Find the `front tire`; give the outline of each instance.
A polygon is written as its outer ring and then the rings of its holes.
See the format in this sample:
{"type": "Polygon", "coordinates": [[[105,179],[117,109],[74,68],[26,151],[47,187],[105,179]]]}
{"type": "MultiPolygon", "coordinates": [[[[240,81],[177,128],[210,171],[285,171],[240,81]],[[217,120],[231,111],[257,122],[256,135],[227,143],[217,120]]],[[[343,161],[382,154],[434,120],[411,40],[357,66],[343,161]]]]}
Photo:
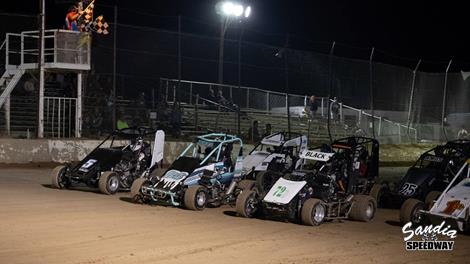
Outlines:
{"type": "Polygon", "coordinates": [[[425,208],[425,204],[419,200],[415,199],[409,199],[405,201],[401,207],[400,212],[400,223],[403,225],[409,222],[410,222],[414,225],[417,225],[423,222],[423,215],[419,212],[425,208]]]}
{"type": "Polygon", "coordinates": [[[351,209],[349,214],[349,218],[352,220],[366,222],[372,221],[375,216],[377,208],[377,204],[374,198],[370,196],[366,195],[355,195],[353,198],[353,203],[352,201],[351,209]]]}
{"type": "Polygon", "coordinates": [[[142,201],[142,196],[140,191],[142,186],[146,180],[145,178],[138,178],[134,180],[131,187],[130,196],[132,200],[134,203],[138,203],[142,201]]]}
{"type": "Polygon", "coordinates": [[[377,207],[380,208],[384,207],[384,194],[386,190],[386,188],[384,185],[378,184],[377,183],[373,185],[369,193],[369,195],[373,198],[374,198],[377,203],[377,207]]]}
{"type": "Polygon", "coordinates": [[[62,165],[56,167],[52,170],[50,175],[51,175],[52,186],[58,189],[61,189],[68,188],[70,184],[69,185],[69,181],[66,177],[65,174],[67,170],[67,167],[62,165]]]}
{"type": "Polygon", "coordinates": [[[326,215],[326,210],[325,206],[321,203],[321,200],[313,198],[309,198],[311,199],[306,200],[302,207],[301,212],[301,219],[303,224],[306,225],[317,226],[321,224],[324,220],[326,215]]]}
{"type": "Polygon", "coordinates": [[[256,186],[256,182],[253,180],[241,180],[238,184],[238,189],[240,189],[242,191],[246,191],[253,190],[256,186]]]}
{"type": "Polygon", "coordinates": [[[102,173],[99,180],[99,188],[100,192],[104,194],[111,195],[115,194],[119,189],[120,185],[120,181],[119,178],[116,173],[109,171],[107,171],[102,173]]]}
{"type": "Polygon", "coordinates": [[[192,210],[198,211],[202,210],[206,207],[207,203],[207,189],[202,186],[198,185],[194,185],[189,187],[186,191],[184,195],[184,204],[187,209],[192,210]]]}
{"type": "Polygon", "coordinates": [[[254,217],[258,210],[258,204],[259,202],[257,197],[257,193],[254,191],[244,191],[237,197],[236,204],[236,212],[240,215],[247,218],[251,218],[254,217]]]}

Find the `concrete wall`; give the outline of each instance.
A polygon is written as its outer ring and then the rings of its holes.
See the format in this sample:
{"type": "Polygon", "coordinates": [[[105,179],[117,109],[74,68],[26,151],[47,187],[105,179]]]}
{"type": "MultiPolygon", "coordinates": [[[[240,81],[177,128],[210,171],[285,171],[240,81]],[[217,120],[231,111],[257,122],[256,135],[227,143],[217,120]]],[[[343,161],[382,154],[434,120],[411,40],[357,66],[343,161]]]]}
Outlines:
{"type": "MultiPolygon", "coordinates": [[[[101,142],[100,140],[64,140],[34,139],[0,139],[0,163],[7,164],[40,163],[48,163],[52,162],[59,163],[81,160],[101,142]]],[[[181,153],[188,144],[188,142],[165,142],[164,153],[164,163],[169,164],[181,153]]],[[[245,145],[244,154],[251,150],[253,146],[245,145]]],[[[234,145],[234,154],[238,155],[238,148],[234,145]]],[[[115,144],[125,144],[125,142],[115,141],[115,144]]]]}
{"type": "MultiPolygon", "coordinates": [[[[98,140],[60,140],[38,139],[0,139],[0,164],[48,163],[53,162],[60,163],[79,160],[83,158],[94,148],[101,142],[98,140]]],[[[408,162],[416,160],[419,155],[434,146],[428,145],[417,144],[415,145],[381,145],[380,154],[380,160],[383,162],[408,162]]],[[[165,142],[164,164],[169,164],[177,157],[188,143],[186,142],[165,142]]],[[[251,150],[253,146],[245,144],[244,151],[245,156],[251,150]]],[[[233,154],[237,155],[238,150],[235,146],[233,154]]]]}

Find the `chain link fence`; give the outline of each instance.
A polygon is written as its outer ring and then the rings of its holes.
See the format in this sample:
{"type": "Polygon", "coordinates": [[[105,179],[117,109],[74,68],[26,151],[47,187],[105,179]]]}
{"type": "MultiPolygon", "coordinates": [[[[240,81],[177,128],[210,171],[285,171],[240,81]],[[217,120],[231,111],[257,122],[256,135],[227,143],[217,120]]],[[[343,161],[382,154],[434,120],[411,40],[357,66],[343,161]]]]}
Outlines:
{"type": "MultiPolygon", "coordinates": [[[[119,24],[111,23],[111,34],[104,36],[93,36],[91,57],[92,67],[85,81],[84,101],[83,134],[90,137],[112,130],[122,117],[129,125],[143,125],[158,126],[190,133],[201,133],[206,130],[233,131],[250,136],[254,121],[258,121],[259,134],[263,134],[267,124],[271,125],[273,130],[287,130],[289,122],[291,130],[311,134],[311,138],[325,139],[350,135],[363,135],[380,138],[382,142],[401,143],[425,141],[442,141],[454,139],[470,123],[468,98],[470,91],[464,68],[451,67],[447,75],[445,71],[447,63],[442,63],[442,70],[429,73],[426,60],[417,67],[418,59],[393,65],[397,60],[386,52],[377,50],[369,63],[371,49],[359,49],[336,43],[334,51],[330,56],[331,43],[310,42],[296,36],[290,36],[290,46],[285,47],[285,36],[270,37],[234,24],[226,32],[223,66],[223,85],[218,84],[219,48],[218,25],[206,25],[208,29],[199,34],[194,34],[194,21],[182,17],[178,33],[178,17],[155,17],[155,24],[158,28],[137,24],[139,20],[126,21],[127,10],[118,10],[123,19],[119,24]],[[310,95],[316,95],[318,108],[315,118],[308,118],[309,100],[310,95]],[[340,107],[339,111],[331,116],[328,99],[336,97],[340,107]],[[222,104],[214,99],[221,94],[227,102],[222,104]],[[116,90],[116,106],[112,97],[114,86],[116,90]],[[290,119],[287,123],[287,104],[290,108],[290,119]],[[112,73],[114,59],[116,63],[116,74],[112,73]],[[330,115],[330,129],[326,126],[330,115]],[[117,33],[116,46],[112,43],[117,33]],[[309,51],[304,47],[315,47],[309,51]],[[258,43],[262,38],[266,43],[258,43]],[[117,118],[113,120],[114,111],[117,118]],[[113,77],[116,81],[113,88],[113,77]]],[[[62,89],[67,89],[67,74],[63,73],[62,89]]],[[[27,75],[22,83],[35,78],[27,75]]]]}

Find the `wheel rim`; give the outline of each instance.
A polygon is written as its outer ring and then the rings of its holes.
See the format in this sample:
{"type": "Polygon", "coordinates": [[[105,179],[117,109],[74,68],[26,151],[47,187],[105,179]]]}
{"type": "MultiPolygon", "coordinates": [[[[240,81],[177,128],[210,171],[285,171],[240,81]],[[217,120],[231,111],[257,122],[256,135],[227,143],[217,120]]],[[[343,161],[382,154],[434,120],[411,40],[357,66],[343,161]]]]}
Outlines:
{"type": "Polygon", "coordinates": [[[421,222],[422,218],[420,211],[419,213],[420,207],[421,206],[416,206],[412,213],[411,220],[413,224],[417,224],[421,222]]]}
{"type": "Polygon", "coordinates": [[[204,207],[206,200],[206,195],[204,191],[201,191],[197,193],[196,198],[196,204],[199,208],[204,207]]]}
{"type": "Polygon", "coordinates": [[[314,221],[314,222],[318,223],[322,222],[325,216],[325,209],[321,204],[317,204],[312,211],[312,218],[314,221]]]}
{"type": "Polygon", "coordinates": [[[111,177],[109,180],[109,188],[107,188],[111,191],[116,191],[118,189],[119,185],[119,179],[118,181],[117,177],[111,177]]]}
{"type": "Polygon", "coordinates": [[[372,202],[369,202],[368,207],[367,205],[366,211],[365,213],[367,218],[370,219],[373,217],[374,213],[374,207],[372,202]]]}
{"type": "Polygon", "coordinates": [[[59,173],[58,178],[57,176],[58,184],[61,187],[59,188],[64,188],[68,185],[66,185],[66,180],[64,176],[65,176],[65,169],[62,169],[59,173]]]}
{"type": "Polygon", "coordinates": [[[247,199],[245,209],[247,215],[250,216],[254,213],[256,209],[256,205],[257,203],[255,198],[254,195],[249,195],[251,196],[247,199]]]}

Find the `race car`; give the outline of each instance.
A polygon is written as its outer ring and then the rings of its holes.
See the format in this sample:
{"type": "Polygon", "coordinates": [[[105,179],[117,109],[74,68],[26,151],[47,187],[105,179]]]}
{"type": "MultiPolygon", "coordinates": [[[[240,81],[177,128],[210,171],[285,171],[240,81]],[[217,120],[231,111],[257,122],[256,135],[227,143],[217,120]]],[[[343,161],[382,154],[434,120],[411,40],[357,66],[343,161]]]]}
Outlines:
{"type": "MultiPolygon", "coordinates": [[[[231,197],[240,178],[243,160],[242,155],[243,143],[241,139],[236,136],[218,133],[212,133],[205,135],[199,136],[190,144],[185,149],[164,173],[162,177],[147,179],[140,179],[134,182],[131,189],[131,197],[136,202],[153,203],[177,206],[183,206],[191,210],[203,210],[207,205],[218,206],[231,197]],[[232,153],[234,144],[238,144],[240,149],[235,163],[233,162],[232,153]]],[[[239,186],[243,186],[246,184],[241,182],[239,186]]]]}
{"type": "Polygon", "coordinates": [[[445,226],[449,225],[453,228],[463,232],[470,231],[470,160],[469,158],[463,165],[436,200],[432,202],[429,209],[425,209],[425,204],[420,200],[411,198],[405,201],[400,212],[400,220],[403,225],[409,222],[415,225],[422,224],[428,219],[433,225],[438,225],[445,221],[445,226]]]}
{"type": "Polygon", "coordinates": [[[263,138],[243,160],[243,164],[242,177],[249,180],[256,180],[256,186],[261,193],[268,190],[280,176],[280,173],[292,171],[295,164],[299,157],[299,153],[307,148],[307,136],[293,133],[289,134],[285,132],[280,132],[269,135],[263,138]]]}
{"type": "Polygon", "coordinates": [[[384,207],[401,207],[406,199],[416,199],[424,202],[426,208],[428,209],[433,200],[435,200],[448,185],[451,180],[463,164],[470,156],[470,140],[458,140],[448,142],[444,145],[440,145],[422,154],[412,167],[410,167],[404,177],[402,177],[396,186],[390,186],[390,184],[375,185],[370,193],[378,202],[379,206],[384,207]]]}
{"type": "Polygon", "coordinates": [[[135,179],[146,177],[153,173],[159,173],[159,169],[158,164],[163,158],[164,139],[165,135],[163,131],[154,131],[144,127],[139,127],[135,128],[126,128],[115,131],[109,135],[81,161],[74,165],[70,163],[55,167],[51,173],[52,186],[56,188],[61,189],[83,184],[94,188],[98,187],[101,193],[108,194],[114,194],[119,190],[129,190],[135,179]],[[153,152],[150,143],[145,141],[145,137],[155,133],[153,152]],[[122,140],[128,143],[124,145],[116,145],[117,140],[122,140]]]}
{"type": "Polygon", "coordinates": [[[244,191],[238,196],[236,203],[236,212],[240,215],[246,217],[263,216],[277,218],[286,218],[291,221],[300,221],[307,225],[320,225],[324,220],[349,219],[368,222],[374,218],[376,210],[376,200],[368,194],[377,177],[377,166],[372,165],[378,163],[378,142],[374,139],[359,137],[352,137],[335,141],[331,146],[327,145],[310,150],[303,150],[293,172],[284,175],[278,179],[269,191],[265,194],[258,193],[256,190],[244,191]]]}

